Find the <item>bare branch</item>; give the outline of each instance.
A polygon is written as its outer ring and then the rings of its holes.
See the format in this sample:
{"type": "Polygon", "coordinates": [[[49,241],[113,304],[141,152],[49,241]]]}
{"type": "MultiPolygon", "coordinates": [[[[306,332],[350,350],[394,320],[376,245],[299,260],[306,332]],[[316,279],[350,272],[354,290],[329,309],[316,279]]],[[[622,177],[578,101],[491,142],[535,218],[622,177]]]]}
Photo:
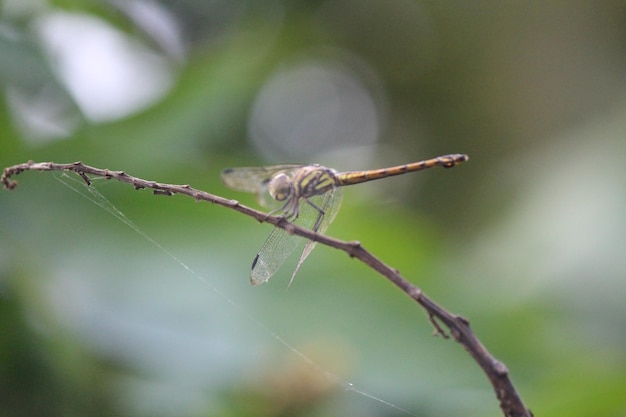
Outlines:
{"type": "Polygon", "coordinates": [[[240,204],[235,200],[227,199],[184,185],[164,184],[131,176],[122,171],[114,171],[92,167],[79,162],[64,164],[49,162],[36,163],[30,160],[29,162],[5,168],[0,179],[5,189],[14,189],[18,183],[10,178],[25,171],[67,171],[77,173],[89,187],[91,183],[89,175],[111,179],[130,184],[136,189],[152,188],[154,195],[167,195],[182,194],[199,201],[206,201],[229,208],[256,219],[260,222],[267,222],[292,233],[345,252],[351,257],[356,258],[378,272],[426,310],[436,334],[445,338],[449,337],[439,323],[444,325],[455,340],[461,344],[482,369],[488,378],[498,398],[502,412],[507,417],[532,417],[532,413],[524,405],[509,377],[509,372],[506,366],[489,353],[472,331],[468,321],[462,317],[452,314],[438,305],[424,294],[421,289],[411,283],[396,270],[390,267],[362,247],[359,242],[347,242],[318,234],[289,222],[282,217],[267,214],[240,204]]]}

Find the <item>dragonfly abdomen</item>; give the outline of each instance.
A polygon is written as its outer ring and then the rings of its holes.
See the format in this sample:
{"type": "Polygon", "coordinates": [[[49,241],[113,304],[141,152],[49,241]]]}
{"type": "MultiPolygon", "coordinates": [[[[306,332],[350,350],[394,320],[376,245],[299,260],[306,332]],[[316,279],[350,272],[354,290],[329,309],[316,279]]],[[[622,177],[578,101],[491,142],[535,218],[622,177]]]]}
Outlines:
{"type": "Polygon", "coordinates": [[[463,154],[451,154],[417,162],[386,168],[363,171],[354,171],[339,173],[336,177],[337,184],[342,186],[356,184],[369,181],[421,170],[437,166],[441,166],[446,168],[450,168],[468,160],[468,156],[463,154]]]}

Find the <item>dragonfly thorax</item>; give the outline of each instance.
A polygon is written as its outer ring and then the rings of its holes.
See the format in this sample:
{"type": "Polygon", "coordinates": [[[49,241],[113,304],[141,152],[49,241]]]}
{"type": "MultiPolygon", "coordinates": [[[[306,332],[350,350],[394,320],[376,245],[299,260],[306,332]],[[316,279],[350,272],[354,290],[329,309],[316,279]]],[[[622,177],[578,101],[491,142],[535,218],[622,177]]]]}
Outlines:
{"type": "Polygon", "coordinates": [[[292,193],[296,195],[299,198],[304,198],[306,199],[315,196],[324,194],[335,187],[337,183],[335,170],[330,169],[316,164],[303,167],[295,173],[293,180],[291,180],[292,193]]]}

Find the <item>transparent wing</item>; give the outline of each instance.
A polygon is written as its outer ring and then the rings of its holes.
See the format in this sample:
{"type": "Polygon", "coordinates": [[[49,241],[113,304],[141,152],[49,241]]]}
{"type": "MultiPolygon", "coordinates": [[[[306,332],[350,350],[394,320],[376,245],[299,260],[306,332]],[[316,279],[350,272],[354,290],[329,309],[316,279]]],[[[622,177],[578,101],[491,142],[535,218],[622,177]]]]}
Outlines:
{"type": "Polygon", "coordinates": [[[221,176],[222,182],[230,188],[240,191],[256,193],[263,191],[271,178],[276,174],[280,172],[290,173],[306,165],[292,164],[282,164],[273,166],[259,167],[246,167],[228,168],[222,171],[221,176]]]}
{"type": "Polygon", "coordinates": [[[270,279],[295,249],[301,242],[303,238],[296,235],[291,235],[283,229],[278,228],[274,228],[266,240],[253,261],[250,279],[251,284],[256,286],[265,282],[270,279]]]}
{"type": "MultiPolygon", "coordinates": [[[[305,205],[310,209],[314,211],[316,220],[311,227],[312,230],[320,234],[324,234],[330,224],[334,219],[341,205],[343,194],[341,187],[335,187],[323,195],[319,204],[315,201],[311,201],[324,211],[324,215],[320,217],[319,212],[305,202],[302,202],[303,207],[305,205]]],[[[317,242],[310,240],[308,240],[300,257],[288,285],[289,287],[294,279],[301,265],[313,250],[317,242]]]]}
{"type": "MultiPolygon", "coordinates": [[[[250,279],[252,285],[258,285],[264,283],[272,277],[289,256],[304,239],[299,236],[290,234],[283,229],[275,228],[269,236],[254,259],[250,279]]],[[[299,201],[300,206],[298,218],[293,222],[298,225],[313,230],[317,224],[317,231],[323,233],[336,214],[341,200],[341,189],[334,189],[321,196],[316,196],[310,199],[314,204],[323,209],[326,215],[321,216],[319,211],[303,200],[299,201]]],[[[294,278],[296,272],[315,246],[315,242],[308,241],[300,257],[296,270],[293,274],[290,283],[294,278]]]]}
{"type": "Polygon", "coordinates": [[[225,169],[221,174],[221,179],[224,184],[233,189],[240,191],[255,193],[258,201],[260,205],[274,209],[278,207],[267,191],[267,186],[272,177],[278,173],[282,172],[290,176],[297,170],[306,165],[290,164],[282,164],[273,166],[261,167],[242,167],[225,169]]]}

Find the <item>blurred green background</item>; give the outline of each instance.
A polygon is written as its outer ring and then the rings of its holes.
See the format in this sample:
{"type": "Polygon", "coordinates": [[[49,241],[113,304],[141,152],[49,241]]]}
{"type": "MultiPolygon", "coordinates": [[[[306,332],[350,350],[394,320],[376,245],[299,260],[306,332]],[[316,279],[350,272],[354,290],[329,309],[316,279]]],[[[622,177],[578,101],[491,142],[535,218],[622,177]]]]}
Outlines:
{"type": "MultiPolygon", "coordinates": [[[[327,234],[346,240],[358,240],[446,308],[469,319],[485,346],[508,366],[521,396],[537,416],[626,416],[626,1],[295,1],[5,0],[0,6],[0,166],[30,161],[83,162],[166,183],[185,183],[256,207],[255,197],[224,188],[218,177],[223,167],[315,162],[341,170],[379,168],[455,152],[470,154],[470,162],[450,170],[437,169],[346,188],[343,207],[327,234]]],[[[487,380],[460,345],[434,337],[425,313],[384,279],[344,254],[318,245],[287,292],[293,259],[267,284],[252,288],[248,280],[250,262],[271,229],[232,211],[179,196],[165,198],[118,183],[97,179],[93,186],[145,234],[147,238],[64,184],[90,195],[75,178],[45,173],[24,173],[15,192],[0,191],[0,416],[399,416],[401,411],[347,389],[336,377],[419,416],[500,416],[495,396],[487,380]],[[320,366],[312,365],[281,341],[295,348],[320,366]]]]}

